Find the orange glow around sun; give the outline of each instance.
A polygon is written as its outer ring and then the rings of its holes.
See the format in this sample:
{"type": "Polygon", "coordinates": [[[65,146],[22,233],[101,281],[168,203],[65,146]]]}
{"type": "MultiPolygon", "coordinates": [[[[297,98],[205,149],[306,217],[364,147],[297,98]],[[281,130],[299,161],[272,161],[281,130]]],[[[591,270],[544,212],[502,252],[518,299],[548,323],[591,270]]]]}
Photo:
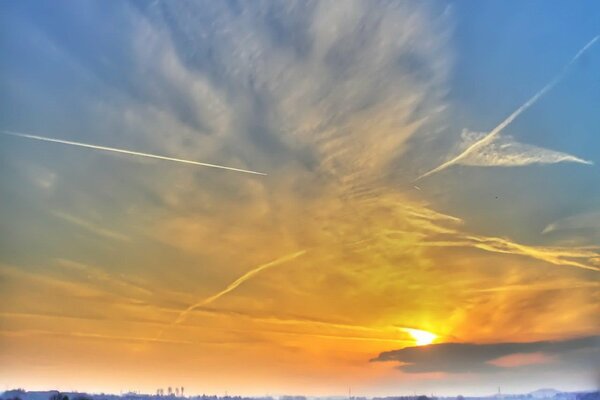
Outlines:
{"type": "Polygon", "coordinates": [[[417,346],[421,346],[428,345],[434,342],[438,337],[436,334],[429,332],[417,329],[405,328],[404,330],[412,336],[415,340],[417,346]]]}

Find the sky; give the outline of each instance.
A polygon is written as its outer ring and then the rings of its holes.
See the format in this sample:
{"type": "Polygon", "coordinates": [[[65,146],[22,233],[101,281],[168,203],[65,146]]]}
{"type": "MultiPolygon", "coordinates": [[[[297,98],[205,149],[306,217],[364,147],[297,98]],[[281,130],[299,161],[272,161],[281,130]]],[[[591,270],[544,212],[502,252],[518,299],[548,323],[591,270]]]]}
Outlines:
{"type": "Polygon", "coordinates": [[[0,4],[0,339],[0,386],[109,392],[185,386],[187,394],[267,394],[346,395],[376,396],[419,393],[456,395],[525,392],[548,386],[561,390],[595,389],[600,383],[599,273],[600,255],[600,3],[593,1],[329,1],[104,1],[47,2],[7,0],[0,4]]]}

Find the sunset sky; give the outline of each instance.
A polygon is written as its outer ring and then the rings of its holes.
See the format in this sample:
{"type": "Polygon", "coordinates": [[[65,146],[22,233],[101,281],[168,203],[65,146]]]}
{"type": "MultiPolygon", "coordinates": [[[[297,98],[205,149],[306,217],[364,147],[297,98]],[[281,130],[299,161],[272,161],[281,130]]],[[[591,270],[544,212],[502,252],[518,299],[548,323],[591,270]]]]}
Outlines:
{"type": "Polygon", "coordinates": [[[346,395],[350,386],[354,395],[435,394],[481,394],[523,392],[545,387],[567,390],[592,389],[600,385],[600,60],[600,2],[594,1],[241,1],[8,1],[0,2],[0,383],[2,388],[53,389],[113,392],[185,386],[187,394],[267,394],[346,395]],[[189,161],[237,169],[219,169],[189,161]]]}

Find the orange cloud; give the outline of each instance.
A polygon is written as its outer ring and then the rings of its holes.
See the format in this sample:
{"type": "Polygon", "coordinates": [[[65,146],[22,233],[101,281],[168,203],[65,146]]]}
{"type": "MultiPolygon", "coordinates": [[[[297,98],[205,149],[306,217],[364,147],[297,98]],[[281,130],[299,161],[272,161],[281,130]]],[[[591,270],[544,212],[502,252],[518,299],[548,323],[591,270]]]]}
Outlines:
{"type": "Polygon", "coordinates": [[[546,354],[542,352],[535,352],[533,353],[517,353],[504,356],[489,361],[486,363],[496,366],[504,368],[510,368],[530,365],[545,364],[551,363],[555,361],[555,358],[546,354]]]}

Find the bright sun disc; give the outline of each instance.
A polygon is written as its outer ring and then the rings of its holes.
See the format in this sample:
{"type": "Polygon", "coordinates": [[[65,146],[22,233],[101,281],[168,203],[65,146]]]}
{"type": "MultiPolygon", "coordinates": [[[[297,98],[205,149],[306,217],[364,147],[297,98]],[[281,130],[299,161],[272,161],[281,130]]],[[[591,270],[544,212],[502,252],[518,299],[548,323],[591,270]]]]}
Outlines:
{"type": "Polygon", "coordinates": [[[438,336],[433,333],[417,329],[405,328],[404,330],[412,336],[415,340],[417,346],[422,346],[431,344],[438,336]]]}

